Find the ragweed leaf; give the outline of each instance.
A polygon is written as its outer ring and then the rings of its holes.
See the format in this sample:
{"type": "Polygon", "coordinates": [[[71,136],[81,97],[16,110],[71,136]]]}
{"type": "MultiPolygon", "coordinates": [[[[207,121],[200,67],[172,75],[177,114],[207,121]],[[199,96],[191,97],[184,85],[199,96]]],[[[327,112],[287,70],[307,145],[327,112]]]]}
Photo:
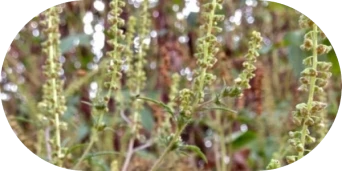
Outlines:
{"type": "Polygon", "coordinates": [[[199,147],[192,145],[185,145],[180,148],[183,150],[187,150],[195,153],[202,159],[207,163],[208,162],[206,157],[204,153],[201,151],[199,147]]]}

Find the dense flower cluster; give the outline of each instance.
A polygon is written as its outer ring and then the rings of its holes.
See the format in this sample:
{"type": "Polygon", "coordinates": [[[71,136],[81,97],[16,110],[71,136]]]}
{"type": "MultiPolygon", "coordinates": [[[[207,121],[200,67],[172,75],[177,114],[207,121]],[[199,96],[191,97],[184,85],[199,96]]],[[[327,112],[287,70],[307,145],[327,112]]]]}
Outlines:
{"type": "Polygon", "coordinates": [[[211,85],[216,78],[216,76],[206,71],[212,68],[217,61],[217,58],[215,57],[219,50],[218,44],[219,44],[215,35],[216,34],[221,32],[223,28],[217,27],[218,23],[224,21],[224,15],[219,15],[215,13],[218,9],[222,9],[222,0],[213,0],[209,2],[202,5],[202,14],[201,19],[203,20],[203,24],[200,28],[202,36],[197,40],[197,52],[195,55],[197,58],[197,62],[198,68],[195,72],[196,76],[194,80],[194,86],[193,90],[196,97],[195,103],[202,102],[204,99],[204,90],[205,86],[211,85]]]}
{"type": "Polygon", "coordinates": [[[133,67],[134,65],[134,59],[133,42],[135,35],[134,36],[136,23],[137,22],[135,17],[134,16],[130,16],[127,23],[126,42],[125,56],[127,68],[126,75],[127,73],[127,85],[130,90],[134,90],[135,88],[135,80],[133,79],[134,77],[135,72],[133,67]]]}
{"type": "Polygon", "coordinates": [[[108,101],[111,95],[111,92],[114,91],[119,90],[121,87],[120,80],[122,75],[121,70],[123,62],[122,57],[122,53],[123,53],[125,49],[125,45],[121,43],[122,41],[125,37],[123,30],[119,29],[125,25],[125,22],[120,16],[123,11],[122,7],[125,7],[125,2],[121,0],[114,0],[110,2],[111,11],[109,12],[110,16],[109,18],[109,22],[111,26],[109,30],[109,34],[113,37],[107,41],[113,48],[111,52],[110,50],[107,54],[110,58],[107,69],[110,76],[110,80],[105,82],[104,83],[104,87],[109,89],[108,93],[104,101],[108,101]]]}
{"type": "Polygon", "coordinates": [[[244,89],[248,89],[251,87],[249,83],[251,79],[255,76],[254,72],[256,69],[255,64],[259,55],[258,51],[261,49],[261,43],[263,39],[262,38],[260,33],[253,30],[251,38],[248,44],[249,46],[248,54],[244,57],[247,59],[243,62],[243,70],[234,81],[235,85],[231,87],[226,88],[223,92],[223,96],[237,97],[242,96],[242,93],[244,89]]]}

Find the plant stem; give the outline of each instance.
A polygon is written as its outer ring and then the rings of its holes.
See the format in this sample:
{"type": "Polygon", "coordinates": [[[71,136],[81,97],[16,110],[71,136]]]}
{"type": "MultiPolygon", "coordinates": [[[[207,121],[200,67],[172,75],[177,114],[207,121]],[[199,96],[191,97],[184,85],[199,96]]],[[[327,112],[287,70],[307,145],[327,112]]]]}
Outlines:
{"type": "Polygon", "coordinates": [[[122,171],[127,171],[130,161],[133,155],[134,151],[133,146],[134,148],[134,142],[135,138],[134,136],[130,139],[129,144],[129,145],[127,153],[124,164],[122,168],[122,171]]]}
{"type": "MultiPolygon", "coordinates": [[[[313,37],[313,58],[313,62],[312,67],[315,71],[317,68],[317,42],[318,40],[317,35],[318,29],[316,24],[314,24],[313,27],[313,33],[312,31],[313,37]]],[[[312,107],[312,103],[314,99],[315,86],[316,80],[316,76],[312,77],[310,77],[310,82],[309,95],[308,99],[307,106],[309,110],[310,111],[312,107]]],[[[307,128],[308,128],[306,124],[308,118],[307,116],[304,120],[302,129],[301,138],[301,142],[305,149],[306,138],[305,140],[307,133],[307,128]]],[[[304,156],[304,152],[305,150],[301,151],[303,152],[299,152],[298,157],[298,159],[302,158],[304,156]]]]}
{"type": "Polygon", "coordinates": [[[81,163],[85,158],[90,151],[95,142],[95,138],[97,135],[97,131],[94,131],[94,133],[91,138],[90,142],[87,147],[86,149],[83,153],[81,157],[76,164],[73,169],[78,169],[78,168],[81,163]]]}
{"type": "MultiPolygon", "coordinates": [[[[227,153],[226,149],[225,138],[222,137],[225,137],[224,132],[224,127],[219,127],[220,131],[219,133],[221,138],[219,138],[220,144],[221,160],[221,171],[226,171],[226,166],[225,161],[226,151],[227,153]]],[[[225,120],[226,119],[221,117],[222,111],[217,117],[217,124],[220,125],[221,125],[221,121],[223,118],[223,124],[225,120]]]]}
{"type": "Polygon", "coordinates": [[[51,152],[52,154],[51,149],[51,144],[49,143],[50,137],[50,127],[47,127],[44,132],[46,149],[47,160],[50,162],[52,161],[51,152]]]}
{"type": "MultiPolygon", "coordinates": [[[[98,135],[98,131],[95,127],[91,133],[91,137],[90,142],[87,147],[85,151],[83,153],[81,157],[78,161],[74,167],[74,169],[77,169],[81,163],[90,151],[94,144],[97,138],[98,135]]],[[[103,117],[103,113],[101,113],[97,121],[97,122],[96,126],[97,125],[102,121],[103,117]]]]}
{"type": "MultiPolygon", "coordinates": [[[[232,170],[233,160],[233,148],[232,141],[230,141],[228,145],[229,153],[228,151],[229,155],[229,160],[230,160],[228,164],[228,171],[231,171],[232,170]]],[[[229,125],[228,135],[230,135],[230,137],[233,133],[233,129],[234,123],[232,119],[228,124],[229,124],[228,127],[229,125]]]]}
{"type": "Polygon", "coordinates": [[[150,171],[156,171],[162,163],[167,154],[171,151],[172,148],[179,138],[184,129],[186,128],[187,124],[186,122],[181,128],[176,131],[176,133],[173,138],[169,144],[163,152],[162,154],[154,164],[151,169],[150,171]]]}

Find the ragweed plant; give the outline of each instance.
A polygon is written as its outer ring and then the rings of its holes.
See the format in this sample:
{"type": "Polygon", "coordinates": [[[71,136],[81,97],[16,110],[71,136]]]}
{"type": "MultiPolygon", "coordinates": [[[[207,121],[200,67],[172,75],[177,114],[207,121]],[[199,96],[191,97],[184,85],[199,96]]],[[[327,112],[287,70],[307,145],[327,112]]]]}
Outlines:
{"type": "Polygon", "coordinates": [[[54,7],[45,12],[45,21],[42,22],[42,25],[46,26],[45,33],[47,38],[45,42],[42,44],[43,48],[43,52],[47,57],[44,67],[44,75],[46,76],[47,80],[43,87],[43,97],[42,101],[38,104],[38,108],[41,110],[41,114],[39,117],[43,123],[47,126],[49,122],[53,123],[55,128],[53,138],[49,141],[53,148],[53,161],[56,165],[61,166],[63,165],[63,159],[65,155],[66,148],[63,148],[61,144],[61,130],[65,130],[67,126],[65,122],[61,122],[60,118],[66,110],[65,102],[65,98],[63,95],[63,78],[61,74],[62,72],[62,65],[59,59],[61,55],[60,52],[60,43],[59,22],[59,15],[58,8],[54,7]]]}
{"type": "Polygon", "coordinates": [[[303,63],[306,68],[301,73],[301,77],[300,79],[301,85],[299,88],[300,91],[308,92],[308,99],[306,103],[301,103],[296,106],[296,109],[293,113],[293,117],[295,122],[301,126],[301,130],[288,133],[291,138],[288,140],[297,152],[297,155],[291,156],[286,157],[288,163],[292,163],[297,160],[298,160],[304,156],[304,153],[310,151],[310,149],[306,149],[307,145],[315,142],[316,138],[310,135],[309,126],[311,126],[318,122],[322,119],[320,114],[327,106],[326,102],[322,101],[318,101],[317,97],[324,93],[324,89],[328,83],[328,81],[331,76],[331,74],[329,70],[332,64],[328,62],[319,61],[318,58],[321,55],[327,54],[333,47],[318,43],[321,41],[320,32],[316,24],[306,17],[307,16],[302,15],[299,21],[299,25],[304,29],[309,29],[310,31],[305,34],[304,41],[303,45],[301,45],[301,49],[312,52],[312,56],[308,57],[303,60],[303,63]]]}
{"type": "MultiPolygon", "coordinates": [[[[327,54],[333,47],[318,43],[326,38],[320,29],[317,26],[317,25],[304,15],[300,16],[299,24],[301,28],[310,30],[305,35],[303,44],[299,47],[303,50],[312,52],[312,56],[307,57],[303,61],[305,68],[301,73],[300,81],[301,85],[297,90],[304,92],[308,92],[307,102],[301,103],[296,105],[296,110],[292,112],[293,114],[293,120],[295,124],[299,125],[300,130],[289,132],[289,143],[297,153],[296,155],[291,155],[286,157],[286,161],[290,164],[302,158],[306,152],[309,152],[308,145],[316,142],[316,137],[313,137],[309,130],[309,127],[321,123],[323,118],[321,114],[328,104],[324,101],[319,101],[324,93],[324,89],[327,85],[329,79],[332,75],[329,70],[332,65],[330,62],[319,61],[318,58],[321,55],[327,54]]],[[[278,160],[273,159],[267,168],[272,169],[278,168],[278,160]]]]}
{"type": "MultiPolygon", "coordinates": [[[[174,73],[171,77],[171,85],[169,95],[169,101],[167,105],[167,107],[168,105],[173,113],[175,112],[176,105],[177,105],[175,101],[179,92],[178,93],[179,88],[180,76],[178,73],[174,73]]],[[[172,130],[171,119],[170,115],[165,115],[165,117],[160,127],[159,129],[158,127],[158,132],[159,136],[163,139],[167,137],[172,130]]]]}
{"type": "Polygon", "coordinates": [[[250,41],[248,43],[249,46],[248,53],[245,57],[246,59],[243,63],[243,70],[234,81],[234,85],[232,87],[228,87],[222,92],[222,96],[225,97],[227,96],[232,97],[239,97],[243,95],[242,93],[244,89],[248,89],[252,86],[249,85],[250,80],[255,76],[254,72],[256,68],[255,64],[259,55],[258,51],[262,48],[261,47],[262,38],[259,32],[253,31],[252,34],[250,41]]]}
{"type": "Polygon", "coordinates": [[[121,88],[121,82],[120,80],[122,76],[121,70],[123,62],[121,53],[125,51],[125,45],[121,43],[125,36],[123,32],[120,28],[125,25],[125,21],[119,16],[123,12],[123,8],[127,4],[121,0],[114,0],[110,2],[110,6],[111,10],[109,11],[110,16],[107,21],[111,24],[109,31],[107,32],[113,37],[107,41],[112,47],[113,49],[106,54],[109,58],[105,72],[106,79],[100,87],[94,100],[92,105],[92,114],[97,118],[92,129],[91,135],[90,142],[85,150],[83,154],[74,167],[76,169],[78,168],[82,161],[86,156],[89,152],[94,144],[98,139],[98,133],[102,131],[106,128],[106,124],[103,121],[103,115],[109,111],[108,107],[108,103],[113,94],[116,93],[116,100],[121,101],[121,95],[119,91],[121,88]]]}
{"type": "Polygon", "coordinates": [[[128,68],[126,72],[127,76],[127,88],[128,86],[129,90],[133,90],[135,89],[134,74],[134,57],[133,42],[135,35],[136,19],[134,16],[130,16],[127,23],[126,42],[127,49],[126,47],[125,49],[126,63],[125,63],[127,67],[128,68]]]}
{"type": "MultiPolygon", "coordinates": [[[[146,62],[147,53],[150,44],[146,40],[150,38],[149,36],[149,32],[151,24],[149,10],[149,0],[144,0],[141,5],[141,9],[139,14],[141,18],[137,31],[138,35],[135,40],[137,40],[134,45],[134,49],[136,49],[137,53],[135,56],[131,51],[133,50],[127,50],[127,57],[129,62],[128,81],[128,85],[131,94],[135,95],[139,95],[145,87],[147,78],[146,77],[146,73],[144,69],[146,62]]],[[[133,150],[134,142],[136,138],[143,140],[146,138],[138,132],[142,129],[141,120],[141,115],[140,113],[143,107],[143,101],[139,99],[135,99],[132,103],[132,111],[131,109],[132,117],[131,129],[130,131],[131,137],[128,143],[128,148],[126,158],[122,168],[123,171],[125,171],[128,169],[129,163],[133,154],[133,150]]],[[[133,33],[135,21],[135,18],[131,17],[129,23],[133,25],[128,26],[129,39],[133,38],[133,33]]],[[[129,46],[132,40],[128,40],[128,44],[129,46]]]]}
{"type": "MultiPolygon", "coordinates": [[[[131,64],[132,67],[130,68],[131,72],[136,72],[130,76],[129,81],[129,85],[131,93],[132,94],[139,95],[141,92],[143,88],[144,90],[146,83],[146,73],[144,69],[145,64],[147,63],[146,60],[147,51],[149,48],[149,43],[145,40],[149,39],[149,31],[150,25],[151,23],[149,18],[150,16],[148,9],[149,7],[149,2],[148,0],[144,0],[141,5],[140,17],[141,16],[142,17],[137,31],[138,35],[137,40],[134,46],[137,52],[133,64],[131,64]]],[[[140,123],[139,125],[141,119],[140,118],[139,111],[141,110],[142,106],[142,101],[140,100],[136,100],[134,101],[133,102],[133,122],[132,133],[135,134],[141,126],[140,123]]]]}
{"type": "MultiPolygon", "coordinates": [[[[205,157],[198,147],[194,146],[186,145],[182,142],[180,135],[191,120],[192,116],[196,111],[196,110],[202,101],[203,103],[205,94],[204,92],[204,88],[212,83],[216,78],[216,76],[212,74],[207,72],[215,64],[217,60],[215,57],[216,53],[219,51],[217,39],[215,35],[223,30],[217,26],[219,22],[223,21],[224,17],[225,16],[216,14],[217,9],[222,9],[222,0],[211,0],[213,1],[203,4],[202,3],[203,14],[202,18],[205,24],[201,26],[202,37],[197,40],[197,53],[196,53],[198,69],[195,71],[196,76],[193,82],[193,90],[185,88],[179,92],[179,100],[180,102],[179,115],[176,119],[177,125],[176,132],[168,137],[166,141],[167,147],[152,167],[152,171],[157,170],[165,157],[168,153],[174,150],[188,150],[197,152],[199,155],[205,159],[205,157]]],[[[173,114],[172,110],[168,106],[168,110],[173,114]]]]}

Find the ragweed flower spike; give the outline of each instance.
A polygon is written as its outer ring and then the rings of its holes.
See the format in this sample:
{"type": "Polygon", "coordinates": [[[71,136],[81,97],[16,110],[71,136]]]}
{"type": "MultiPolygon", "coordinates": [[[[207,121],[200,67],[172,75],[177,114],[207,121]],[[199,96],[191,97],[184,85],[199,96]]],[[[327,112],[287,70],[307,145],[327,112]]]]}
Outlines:
{"type": "MultiPolygon", "coordinates": [[[[175,112],[176,102],[177,95],[179,94],[179,88],[180,76],[178,73],[174,73],[173,75],[172,73],[172,83],[170,88],[169,97],[169,101],[167,105],[168,106],[170,107],[172,113],[174,113],[175,112]]],[[[162,137],[170,136],[169,135],[169,134],[171,131],[171,122],[170,124],[171,117],[168,113],[165,117],[163,122],[160,128],[158,128],[159,135],[162,137]]],[[[182,94],[180,97],[180,99],[184,98],[182,94]]],[[[184,107],[182,107],[180,108],[184,109],[184,107]]]]}
{"type": "Polygon", "coordinates": [[[322,33],[314,23],[309,19],[303,15],[300,17],[299,24],[303,29],[309,29],[309,31],[305,34],[303,43],[300,47],[304,50],[312,52],[312,56],[307,57],[303,61],[305,68],[301,73],[300,81],[301,85],[298,90],[305,92],[308,92],[308,98],[307,102],[298,104],[295,111],[293,113],[294,122],[300,126],[302,130],[288,133],[290,137],[289,142],[294,148],[298,155],[287,156],[287,160],[289,164],[303,157],[305,151],[309,151],[309,149],[306,149],[306,144],[316,143],[316,137],[313,137],[310,135],[309,126],[312,126],[317,123],[320,123],[322,115],[321,114],[327,106],[326,101],[319,101],[320,97],[324,94],[324,89],[328,83],[329,78],[331,77],[330,68],[332,64],[328,62],[323,62],[318,60],[319,55],[327,54],[333,47],[318,43],[325,38],[322,33]]]}
{"type": "Polygon", "coordinates": [[[107,65],[107,69],[109,76],[109,81],[105,81],[104,83],[104,87],[109,89],[108,93],[104,99],[104,101],[108,102],[110,98],[112,92],[119,90],[121,87],[120,80],[122,75],[121,71],[122,63],[123,65],[122,55],[120,55],[124,52],[125,48],[125,45],[121,43],[125,36],[123,32],[120,28],[124,26],[125,22],[120,16],[123,11],[122,7],[125,7],[125,2],[122,0],[114,0],[110,2],[110,7],[111,7],[109,20],[110,26],[109,32],[112,36],[113,38],[107,41],[112,47],[113,49],[106,54],[110,57],[110,59],[107,65]]]}
{"type": "Polygon", "coordinates": [[[249,43],[248,41],[249,48],[248,53],[245,57],[246,59],[243,63],[243,70],[234,81],[234,86],[226,88],[223,92],[222,96],[225,97],[225,96],[236,97],[242,96],[242,93],[244,89],[248,89],[251,87],[249,83],[251,79],[255,76],[254,72],[256,69],[255,64],[259,55],[258,51],[261,49],[261,43],[263,39],[262,38],[260,33],[255,31],[253,31],[249,43]]]}
{"type": "MultiPolygon", "coordinates": [[[[145,88],[146,77],[146,73],[144,67],[147,62],[145,58],[150,44],[145,40],[149,39],[149,32],[151,23],[150,19],[150,15],[148,10],[149,6],[149,0],[144,0],[141,5],[141,9],[140,14],[141,19],[139,23],[138,30],[137,29],[138,34],[137,41],[134,48],[136,49],[137,53],[133,64],[131,64],[132,68],[130,68],[130,72],[134,72],[134,74],[129,75],[129,87],[131,91],[137,95],[140,95],[141,90],[145,88]]],[[[143,104],[141,100],[137,100],[133,102],[134,113],[132,118],[134,124],[132,128],[132,134],[136,134],[141,127],[142,127],[140,122],[141,120],[139,112],[142,108],[143,104]]],[[[140,139],[144,137],[137,135],[140,139]]]]}
{"type": "Polygon", "coordinates": [[[61,146],[61,137],[60,132],[62,129],[66,129],[66,123],[60,121],[60,116],[63,115],[66,110],[65,102],[65,98],[63,95],[63,82],[61,73],[62,69],[62,65],[59,59],[60,55],[60,48],[59,18],[58,7],[53,7],[48,10],[44,13],[45,17],[45,21],[41,24],[47,28],[43,31],[47,37],[46,41],[42,44],[43,48],[43,52],[47,57],[47,58],[43,67],[44,71],[43,72],[47,79],[46,83],[43,86],[43,100],[37,105],[43,115],[38,116],[40,117],[44,123],[47,119],[55,125],[55,131],[54,138],[50,141],[55,150],[54,161],[57,165],[61,166],[62,158],[64,158],[64,150],[61,146]]]}
{"type": "Polygon", "coordinates": [[[141,5],[140,15],[141,19],[139,23],[138,30],[137,29],[138,37],[134,40],[138,40],[135,43],[135,48],[137,52],[136,58],[136,62],[135,62],[131,71],[135,72],[131,79],[133,82],[132,91],[135,91],[136,94],[139,94],[141,90],[145,87],[146,78],[146,74],[144,70],[144,67],[147,62],[145,58],[150,45],[147,40],[146,42],[145,40],[149,39],[149,29],[151,24],[149,11],[148,10],[149,6],[149,2],[148,0],[144,0],[141,5]]]}
{"type": "Polygon", "coordinates": [[[202,5],[202,10],[203,10],[201,19],[202,19],[204,24],[200,28],[202,36],[197,41],[197,52],[195,55],[197,58],[197,62],[198,68],[195,72],[196,76],[194,80],[194,86],[193,90],[196,97],[195,103],[203,102],[204,98],[204,88],[209,85],[213,83],[216,78],[216,76],[212,74],[206,72],[211,68],[212,68],[217,61],[216,57],[215,57],[219,50],[218,44],[219,44],[215,35],[216,34],[221,32],[223,28],[217,27],[218,23],[224,21],[224,15],[215,14],[216,10],[222,9],[222,0],[213,0],[209,2],[202,5]]]}
{"type": "Polygon", "coordinates": [[[125,44],[121,43],[125,36],[123,30],[119,29],[125,25],[124,20],[120,16],[126,4],[123,0],[112,0],[109,5],[110,5],[110,10],[109,14],[108,21],[110,25],[108,32],[112,38],[109,39],[108,42],[112,47],[112,51],[107,52],[106,54],[109,59],[107,64],[106,73],[106,79],[101,85],[93,102],[92,107],[92,114],[99,116],[93,127],[91,133],[90,142],[80,158],[76,164],[75,163],[74,169],[78,169],[78,168],[96,141],[98,141],[98,133],[103,131],[106,127],[106,125],[103,121],[104,114],[108,112],[108,103],[113,93],[117,93],[115,99],[120,105],[122,95],[117,91],[121,89],[121,78],[122,74],[121,70],[123,62],[123,52],[125,52],[125,44]],[[108,89],[108,90],[103,98],[102,94],[104,89],[108,89]]]}
{"type": "Polygon", "coordinates": [[[127,68],[128,68],[126,72],[127,76],[127,85],[130,90],[134,90],[135,88],[135,82],[133,78],[135,73],[133,66],[134,68],[134,60],[133,41],[135,32],[136,20],[137,19],[133,16],[130,16],[128,20],[127,27],[126,38],[126,42],[127,46],[125,50],[125,56],[127,68]]]}
{"type": "Polygon", "coordinates": [[[195,54],[197,61],[198,68],[195,72],[195,77],[193,83],[193,88],[189,89],[185,88],[179,92],[179,96],[180,108],[179,106],[180,115],[176,117],[177,127],[176,132],[168,137],[167,146],[165,150],[154,164],[151,169],[151,171],[157,170],[168,153],[174,150],[179,150],[181,151],[185,149],[191,150],[195,152],[202,158],[206,161],[205,155],[201,151],[198,147],[189,145],[185,145],[180,139],[181,134],[191,120],[194,112],[196,108],[200,103],[204,101],[204,90],[206,86],[210,86],[217,77],[213,74],[206,72],[213,67],[217,60],[215,56],[219,50],[217,38],[216,38],[215,34],[219,33],[223,30],[217,25],[224,20],[224,16],[216,14],[217,9],[222,9],[222,4],[223,0],[213,0],[210,2],[206,3],[202,5],[202,14],[201,18],[204,24],[200,28],[202,36],[197,40],[197,53],[195,54]]]}
{"type": "Polygon", "coordinates": [[[271,161],[266,168],[268,170],[276,169],[281,167],[281,163],[277,160],[273,159],[271,159],[271,161]]]}

